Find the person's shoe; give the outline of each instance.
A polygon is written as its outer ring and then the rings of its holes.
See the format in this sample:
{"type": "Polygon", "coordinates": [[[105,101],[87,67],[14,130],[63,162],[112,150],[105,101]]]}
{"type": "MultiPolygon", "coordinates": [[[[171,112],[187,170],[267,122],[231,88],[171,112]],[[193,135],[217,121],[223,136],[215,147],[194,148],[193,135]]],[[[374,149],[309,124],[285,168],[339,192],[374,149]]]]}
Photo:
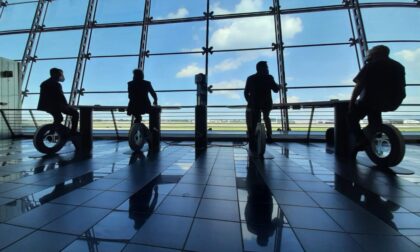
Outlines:
{"type": "Polygon", "coordinates": [[[267,136],[266,141],[266,143],[270,143],[269,144],[274,142],[271,136],[267,136]]]}

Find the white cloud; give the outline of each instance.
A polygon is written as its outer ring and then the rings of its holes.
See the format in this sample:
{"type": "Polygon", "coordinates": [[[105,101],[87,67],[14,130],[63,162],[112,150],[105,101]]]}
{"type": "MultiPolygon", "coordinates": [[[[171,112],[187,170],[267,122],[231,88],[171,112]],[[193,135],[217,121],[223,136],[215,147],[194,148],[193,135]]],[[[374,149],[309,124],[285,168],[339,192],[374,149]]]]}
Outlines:
{"type": "Polygon", "coordinates": [[[345,100],[349,100],[351,95],[351,92],[347,93],[339,93],[332,95],[328,96],[328,99],[333,100],[331,99],[345,100]]]}
{"type": "MultiPolygon", "coordinates": [[[[258,17],[254,18],[245,18],[232,20],[228,21],[218,22],[219,27],[216,28],[212,33],[210,39],[210,45],[216,49],[247,48],[266,46],[267,47],[271,46],[271,43],[275,42],[275,38],[274,21],[272,17],[258,17]]],[[[284,39],[291,39],[297,34],[303,31],[303,25],[302,20],[298,17],[293,17],[287,16],[282,19],[282,27],[284,39]]],[[[241,0],[235,7],[235,12],[251,12],[263,10],[263,0],[241,0]]],[[[232,12],[225,9],[221,8],[219,3],[215,3],[212,8],[216,14],[227,14],[232,12]]]]}
{"type": "Polygon", "coordinates": [[[166,18],[167,19],[172,19],[183,18],[187,17],[189,13],[188,9],[187,9],[183,7],[179,8],[176,12],[172,12],[167,15],[166,18]]]}
{"type": "Polygon", "coordinates": [[[407,83],[420,83],[420,48],[419,48],[411,50],[407,49],[399,51],[395,53],[395,58],[403,64],[406,69],[406,77],[407,83]]]}
{"type": "MultiPolygon", "coordinates": [[[[211,85],[213,85],[213,88],[218,89],[225,89],[240,88],[244,88],[245,85],[245,81],[241,80],[231,80],[227,81],[224,81],[216,83],[212,83],[211,85]]],[[[230,99],[240,99],[242,94],[242,91],[216,91],[212,94],[217,95],[224,96],[230,99]]]]}
{"type": "Polygon", "coordinates": [[[199,73],[204,73],[205,71],[205,69],[197,66],[197,63],[193,63],[183,68],[179,71],[176,73],[176,77],[179,78],[183,78],[190,77],[194,76],[199,73]]]}

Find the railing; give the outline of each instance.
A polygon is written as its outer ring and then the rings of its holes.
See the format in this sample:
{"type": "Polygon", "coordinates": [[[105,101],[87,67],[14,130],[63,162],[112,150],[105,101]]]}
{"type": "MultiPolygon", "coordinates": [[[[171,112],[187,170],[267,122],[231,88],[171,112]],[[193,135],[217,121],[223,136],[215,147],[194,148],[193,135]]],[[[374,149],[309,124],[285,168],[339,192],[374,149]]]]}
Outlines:
{"type": "MultiPolygon", "coordinates": [[[[284,135],[305,137],[309,139],[311,134],[320,136],[324,133],[326,129],[334,126],[334,111],[329,102],[309,102],[305,103],[299,103],[279,104],[275,105],[271,115],[273,130],[278,129],[276,135],[284,135]],[[289,107],[289,118],[290,128],[288,132],[281,129],[281,122],[280,107],[284,108],[289,107]]],[[[223,105],[210,105],[208,108],[208,125],[210,136],[212,132],[220,135],[236,133],[245,133],[246,129],[245,116],[245,112],[246,106],[242,105],[227,106],[223,105]]],[[[93,125],[94,135],[99,136],[103,135],[119,137],[127,133],[131,124],[131,117],[127,116],[125,108],[120,106],[112,107],[107,106],[105,107],[95,107],[93,115],[93,125]]],[[[18,110],[10,109],[0,109],[1,116],[0,120],[3,120],[12,134],[16,136],[23,135],[32,136],[38,126],[52,122],[52,117],[45,112],[34,109],[22,109],[18,110]]],[[[183,133],[193,135],[195,122],[194,110],[194,106],[170,106],[166,107],[162,107],[161,122],[161,128],[162,132],[167,134],[174,133],[183,133]]],[[[397,111],[391,112],[383,113],[383,118],[384,122],[391,123],[398,127],[405,135],[417,135],[420,139],[420,104],[403,104],[397,111]]],[[[148,124],[148,118],[146,115],[143,120],[148,124]]],[[[362,123],[366,123],[365,119],[362,123]]]]}

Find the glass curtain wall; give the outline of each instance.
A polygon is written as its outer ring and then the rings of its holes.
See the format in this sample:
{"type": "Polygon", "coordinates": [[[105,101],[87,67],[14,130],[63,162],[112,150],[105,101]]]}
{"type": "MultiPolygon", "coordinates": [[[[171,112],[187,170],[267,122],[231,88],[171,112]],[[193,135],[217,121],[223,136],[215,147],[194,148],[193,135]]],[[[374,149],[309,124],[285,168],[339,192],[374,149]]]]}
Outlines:
{"type": "MultiPolygon", "coordinates": [[[[78,83],[80,99],[76,102],[80,105],[124,106],[128,103],[127,83],[132,77],[131,71],[138,66],[143,56],[145,78],[151,81],[158,93],[160,106],[176,108],[163,111],[163,130],[193,130],[194,115],[192,106],[196,103],[194,75],[198,73],[207,73],[209,85],[213,86],[214,92],[209,95],[209,127],[213,130],[245,130],[243,90],[247,77],[255,72],[255,64],[262,60],[266,61],[276,82],[287,84],[286,97],[288,103],[349,99],[353,85],[352,79],[363,65],[353,1],[331,0],[298,1],[292,0],[151,0],[150,13],[146,12],[146,0],[96,0],[92,22],[84,25],[90,0],[64,0],[46,1],[38,26],[32,25],[39,1],[21,0],[2,0],[0,4],[0,56],[19,61],[23,58],[29,34],[36,33],[35,41],[23,82],[23,108],[36,108],[40,83],[48,77],[50,67],[58,67],[64,70],[66,78],[63,88],[69,99],[78,60],[82,37],[86,36],[84,31],[88,30],[88,45],[85,54],[82,76],[78,83]],[[276,18],[279,14],[280,25],[276,27],[276,18]],[[142,40],[146,45],[145,50],[140,49],[142,40]],[[283,65],[279,60],[280,56],[284,59],[283,65]],[[280,9],[272,8],[278,4],[280,9]]],[[[400,1],[387,1],[359,0],[362,18],[368,47],[384,44],[391,48],[391,57],[399,61],[405,66],[408,86],[405,104],[396,112],[385,114],[385,118],[397,124],[402,128],[411,125],[411,130],[417,130],[415,124],[420,121],[420,111],[417,105],[420,95],[420,18],[420,5],[412,0],[400,1]]],[[[275,109],[272,114],[276,129],[285,130],[281,122],[288,119],[291,131],[302,131],[307,129],[310,111],[290,109],[286,115],[275,109]]],[[[332,109],[323,109],[314,113],[315,129],[324,130],[333,119],[332,109]]],[[[126,128],[130,119],[123,113],[117,113],[118,127],[126,128]]],[[[97,120],[112,120],[111,113],[101,112],[97,120]]],[[[277,94],[273,94],[273,101],[277,103],[285,101],[277,94]]]]}

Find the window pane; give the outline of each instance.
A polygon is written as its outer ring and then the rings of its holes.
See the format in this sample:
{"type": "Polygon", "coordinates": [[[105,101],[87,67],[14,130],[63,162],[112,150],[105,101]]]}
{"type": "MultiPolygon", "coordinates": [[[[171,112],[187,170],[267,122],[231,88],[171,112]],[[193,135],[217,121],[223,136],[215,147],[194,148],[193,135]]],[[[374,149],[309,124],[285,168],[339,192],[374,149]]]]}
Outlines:
{"type": "Polygon", "coordinates": [[[118,28],[94,29],[92,35],[91,43],[90,47],[90,51],[94,56],[101,55],[131,54],[139,54],[140,42],[141,27],[120,27],[118,28]]]}
{"type": "Polygon", "coordinates": [[[124,57],[122,58],[93,58],[87,62],[85,74],[83,82],[83,87],[88,91],[104,91],[127,90],[127,82],[132,79],[132,70],[136,68],[138,63],[138,57],[124,57]]]}
{"type": "Polygon", "coordinates": [[[1,53],[0,57],[3,57],[14,60],[20,60],[22,59],[28,36],[27,34],[20,34],[16,35],[6,35],[0,36],[0,43],[1,53]]]}
{"type": "Polygon", "coordinates": [[[129,21],[142,21],[144,14],[144,0],[123,0],[125,1],[117,0],[99,0],[97,6],[96,19],[98,23],[128,22],[129,21]]]}
{"type": "Polygon", "coordinates": [[[243,0],[210,0],[211,4],[210,8],[214,13],[216,15],[236,13],[243,13],[263,11],[268,11],[273,4],[272,0],[245,1],[243,0]]]}
{"type": "Polygon", "coordinates": [[[23,29],[30,29],[32,24],[37,4],[35,3],[24,3],[26,4],[9,5],[4,8],[3,13],[0,19],[0,31],[8,30],[23,29]]]}
{"type": "Polygon", "coordinates": [[[200,51],[202,51],[201,47],[205,46],[205,29],[203,29],[206,23],[202,22],[192,22],[190,23],[179,23],[173,24],[155,25],[149,26],[148,45],[148,49],[151,53],[166,52],[200,51]]]}
{"type": "Polygon", "coordinates": [[[336,5],[340,5],[342,4],[342,0],[319,0],[313,1],[315,0],[310,1],[296,0],[281,0],[281,8],[284,9],[299,8],[310,7],[321,6],[336,5]]]}
{"type": "Polygon", "coordinates": [[[286,15],[282,16],[282,32],[285,45],[309,44],[320,43],[325,43],[348,42],[352,36],[351,27],[347,11],[329,11],[327,12],[317,12],[301,14],[286,15]],[[334,23],[330,21],[334,19],[334,23]]]}
{"type": "Polygon", "coordinates": [[[81,37],[82,32],[80,29],[75,31],[50,32],[42,33],[39,44],[36,54],[39,58],[58,57],[77,57],[78,55],[81,37]]]}
{"type": "MultiPolygon", "coordinates": [[[[220,53],[216,53],[211,56],[209,62],[209,85],[213,85],[215,89],[245,88],[246,78],[256,72],[256,63],[259,61],[267,61],[271,76],[272,74],[277,84],[278,81],[276,54],[270,50],[257,50],[259,51],[238,52],[220,53]]],[[[209,95],[209,105],[241,105],[246,104],[243,93],[243,91],[215,91],[209,95]]],[[[273,100],[279,100],[279,96],[275,94],[272,94],[273,100]]]]}
{"type": "Polygon", "coordinates": [[[57,1],[51,1],[49,4],[45,20],[46,27],[64,26],[71,25],[79,25],[84,24],[85,19],[86,15],[88,1],[61,0],[57,1]]]}
{"type": "Polygon", "coordinates": [[[213,21],[209,24],[211,25],[210,44],[215,50],[230,49],[258,48],[263,47],[271,47],[272,43],[276,41],[275,36],[274,21],[273,17],[257,17],[253,18],[243,18],[227,20],[221,20],[213,21]]]}
{"type": "MultiPolygon", "coordinates": [[[[151,81],[155,90],[193,89],[197,89],[194,80],[194,76],[199,73],[204,73],[204,64],[205,58],[201,55],[182,55],[160,56],[152,56],[146,60],[145,71],[145,79],[151,81]]],[[[195,104],[196,100],[195,93],[158,93],[161,105],[169,105],[173,104],[182,105],[190,105],[195,104]]]]}
{"type": "Polygon", "coordinates": [[[183,18],[197,16],[203,16],[203,14],[206,10],[206,0],[193,0],[195,1],[187,0],[179,0],[175,1],[159,0],[153,0],[151,6],[151,15],[154,20],[165,19],[170,19],[183,18]]]}
{"type": "Polygon", "coordinates": [[[286,79],[289,86],[302,85],[346,85],[351,84],[354,77],[359,71],[356,59],[354,48],[347,46],[327,46],[323,47],[293,48],[285,50],[285,59],[286,79]]]}
{"type": "Polygon", "coordinates": [[[369,41],[378,40],[403,40],[407,39],[420,40],[420,9],[416,8],[368,8],[366,9],[362,9],[363,19],[367,37],[369,41]]]}

